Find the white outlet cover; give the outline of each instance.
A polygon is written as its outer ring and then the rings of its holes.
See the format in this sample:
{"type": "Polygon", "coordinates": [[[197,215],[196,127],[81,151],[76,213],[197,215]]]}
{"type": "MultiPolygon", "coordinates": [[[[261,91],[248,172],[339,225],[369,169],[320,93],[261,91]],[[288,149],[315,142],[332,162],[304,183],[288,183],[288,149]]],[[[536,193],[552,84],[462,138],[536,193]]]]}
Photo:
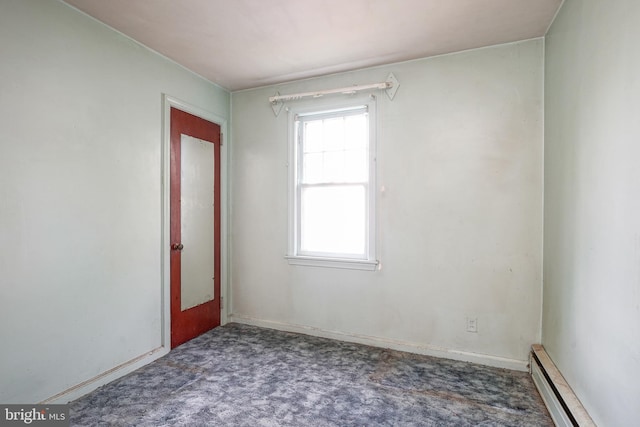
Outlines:
{"type": "Polygon", "coordinates": [[[467,332],[477,333],[478,331],[477,318],[467,317],[467,326],[466,328],[467,332]]]}

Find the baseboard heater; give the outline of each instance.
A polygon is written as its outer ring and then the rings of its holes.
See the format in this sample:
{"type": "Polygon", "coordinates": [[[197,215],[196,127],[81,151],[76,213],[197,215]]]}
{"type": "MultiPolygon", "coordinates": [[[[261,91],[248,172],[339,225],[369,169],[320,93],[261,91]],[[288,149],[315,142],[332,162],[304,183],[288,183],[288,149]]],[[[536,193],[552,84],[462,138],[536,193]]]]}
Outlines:
{"type": "Polygon", "coordinates": [[[591,418],[553,362],[549,357],[542,345],[534,344],[532,348],[530,359],[530,368],[533,381],[540,393],[544,402],[547,407],[556,426],[563,427],[587,427],[596,426],[591,418]]]}

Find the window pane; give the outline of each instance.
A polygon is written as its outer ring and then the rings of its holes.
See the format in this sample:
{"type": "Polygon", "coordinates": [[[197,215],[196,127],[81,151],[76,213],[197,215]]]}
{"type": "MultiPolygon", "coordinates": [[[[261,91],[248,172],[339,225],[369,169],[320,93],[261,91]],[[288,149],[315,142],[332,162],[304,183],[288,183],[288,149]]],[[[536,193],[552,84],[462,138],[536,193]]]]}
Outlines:
{"type": "Polygon", "coordinates": [[[344,117],[336,117],[338,118],[327,119],[323,121],[324,125],[324,149],[328,151],[339,150],[344,149],[344,138],[345,134],[344,129],[344,117]]]}
{"type": "Polygon", "coordinates": [[[318,153],[303,154],[302,183],[320,183],[324,181],[323,166],[323,158],[324,156],[322,152],[318,153]]]}
{"type": "Polygon", "coordinates": [[[344,182],[368,182],[368,152],[364,149],[360,149],[358,150],[349,150],[344,152],[344,162],[345,166],[344,175],[344,182]]]}
{"type": "Polygon", "coordinates": [[[367,120],[367,114],[358,114],[360,115],[348,116],[345,119],[345,148],[350,149],[356,149],[367,148],[368,133],[367,120]]]}
{"type": "Polygon", "coordinates": [[[351,255],[355,257],[365,257],[366,241],[366,208],[365,185],[345,186],[313,187],[302,188],[301,195],[301,252],[307,252],[351,255]]]}
{"type": "Polygon", "coordinates": [[[304,123],[304,134],[305,132],[303,152],[319,152],[323,150],[323,123],[321,119],[316,121],[310,121],[304,123]]]}
{"type": "Polygon", "coordinates": [[[345,164],[344,151],[334,151],[330,152],[324,152],[324,182],[335,183],[344,182],[344,176],[345,164]]]}

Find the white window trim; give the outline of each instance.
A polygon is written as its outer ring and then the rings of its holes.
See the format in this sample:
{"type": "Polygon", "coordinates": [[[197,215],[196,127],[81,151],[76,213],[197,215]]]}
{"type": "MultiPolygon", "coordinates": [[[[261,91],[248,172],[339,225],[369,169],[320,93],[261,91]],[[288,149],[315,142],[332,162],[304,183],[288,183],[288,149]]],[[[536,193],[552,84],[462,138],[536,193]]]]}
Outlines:
{"type": "Polygon", "coordinates": [[[311,266],[374,271],[378,266],[376,246],[377,236],[376,205],[377,149],[377,122],[376,99],[375,94],[359,95],[340,100],[331,99],[315,100],[299,104],[292,108],[288,109],[288,152],[289,158],[288,165],[288,251],[285,257],[291,265],[311,266]],[[369,116],[369,185],[367,197],[368,201],[368,229],[366,258],[333,257],[324,254],[316,256],[298,253],[298,241],[299,225],[297,219],[298,196],[297,185],[297,147],[295,131],[296,116],[300,115],[345,108],[351,108],[366,105],[369,116]]]}

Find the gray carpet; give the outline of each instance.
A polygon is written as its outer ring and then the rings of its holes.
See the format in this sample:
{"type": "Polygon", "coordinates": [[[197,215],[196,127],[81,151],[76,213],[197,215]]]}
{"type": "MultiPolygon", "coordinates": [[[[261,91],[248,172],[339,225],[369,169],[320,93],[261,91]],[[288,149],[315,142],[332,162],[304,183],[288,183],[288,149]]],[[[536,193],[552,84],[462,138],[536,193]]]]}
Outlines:
{"type": "Polygon", "coordinates": [[[466,363],[236,324],[230,324],[215,329],[175,349],[168,355],[71,403],[71,425],[84,426],[403,426],[554,426],[528,374],[466,363]]]}

